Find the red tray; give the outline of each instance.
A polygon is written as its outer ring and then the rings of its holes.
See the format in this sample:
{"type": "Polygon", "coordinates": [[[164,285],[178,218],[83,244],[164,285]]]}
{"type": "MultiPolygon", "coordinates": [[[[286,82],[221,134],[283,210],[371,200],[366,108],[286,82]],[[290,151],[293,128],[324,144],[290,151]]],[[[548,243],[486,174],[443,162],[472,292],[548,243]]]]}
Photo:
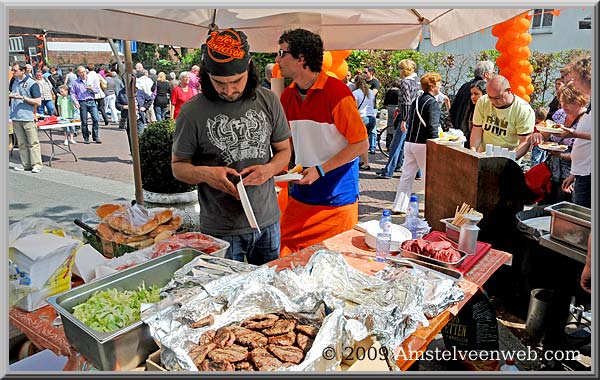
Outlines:
{"type": "MultiPolygon", "coordinates": [[[[476,245],[476,253],[473,255],[467,256],[460,265],[454,268],[456,270],[464,274],[468,272],[491,248],[491,245],[488,243],[478,241],[476,245]]],[[[432,231],[432,232],[424,236],[423,239],[433,242],[442,241],[448,241],[445,233],[438,231],[432,231]]],[[[451,242],[456,249],[458,244],[453,242],[451,242]]]]}

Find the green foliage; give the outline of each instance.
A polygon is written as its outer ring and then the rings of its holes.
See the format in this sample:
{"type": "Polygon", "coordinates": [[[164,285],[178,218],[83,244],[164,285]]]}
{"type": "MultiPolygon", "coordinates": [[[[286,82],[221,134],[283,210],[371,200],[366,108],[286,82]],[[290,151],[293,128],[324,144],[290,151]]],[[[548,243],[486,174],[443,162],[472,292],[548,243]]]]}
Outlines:
{"type": "Polygon", "coordinates": [[[144,130],[139,139],[140,159],[142,182],[142,186],[145,190],[158,193],[178,193],[192,191],[197,187],[179,181],[173,177],[171,166],[171,156],[175,123],[172,119],[162,121],[151,123],[144,130]]]}
{"type": "Polygon", "coordinates": [[[154,67],[157,71],[158,72],[164,71],[167,74],[175,69],[176,66],[174,62],[167,59],[160,59],[156,61],[156,65],[154,67]]]}
{"type": "Polygon", "coordinates": [[[547,91],[554,89],[554,80],[560,76],[560,69],[564,68],[573,58],[585,54],[589,54],[589,51],[580,49],[572,49],[553,53],[542,53],[534,51],[529,59],[532,65],[534,70],[531,75],[534,92],[530,95],[532,107],[545,106],[551,99],[555,95],[553,90],[550,96],[545,96],[547,91]]]}
{"type": "Polygon", "coordinates": [[[262,81],[265,77],[265,68],[267,64],[271,63],[275,63],[276,53],[251,53],[252,59],[256,68],[257,73],[259,77],[259,81],[262,81]]]}
{"type": "Polygon", "coordinates": [[[156,59],[157,45],[148,43],[138,42],[137,45],[137,53],[132,53],[132,58],[134,62],[142,62],[145,68],[146,65],[151,66],[151,63],[154,63],[156,59]]]}

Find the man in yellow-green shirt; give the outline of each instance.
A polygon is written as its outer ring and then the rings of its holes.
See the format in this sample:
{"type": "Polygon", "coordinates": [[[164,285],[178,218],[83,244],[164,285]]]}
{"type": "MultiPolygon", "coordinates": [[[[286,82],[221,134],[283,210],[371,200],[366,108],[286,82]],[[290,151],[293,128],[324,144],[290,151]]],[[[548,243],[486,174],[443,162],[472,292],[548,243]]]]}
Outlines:
{"type": "Polygon", "coordinates": [[[520,158],[527,153],[529,146],[527,140],[533,131],[535,123],[535,116],[532,107],[524,100],[512,93],[508,80],[500,74],[488,81],[487,88],[487,95],[483,95],[477,102],[473,116],[473,128],[471,133],[470,142],[471,149],[480,152],[485,150],[486,144],[492,144],[496,146],[506,147],[510,150],[516,150],[516,159],[520,158]]]}

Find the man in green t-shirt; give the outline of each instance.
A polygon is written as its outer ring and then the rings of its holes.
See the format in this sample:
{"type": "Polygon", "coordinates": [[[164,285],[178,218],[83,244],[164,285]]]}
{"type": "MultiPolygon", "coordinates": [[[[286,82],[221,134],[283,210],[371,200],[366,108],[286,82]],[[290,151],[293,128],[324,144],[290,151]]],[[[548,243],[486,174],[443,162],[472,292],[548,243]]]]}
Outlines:
{"type": "Polygon", "coordinates": [[[487,95],[483,95],[476,104],[473,116],[473,128],[471,133],[470,142],[471,149],[480,152],[484,151],[486,144],[492,144],[496,146],[506,147],[510,150],[516,150],[516,159],[520,158],[526,154],[529,146],[527,140],[533,131],[535,123],[535,116],[532,107],[524,100],[512,93],[508,80],[504,76],[498,75],[488,81],[487,88],[487,95]]]}

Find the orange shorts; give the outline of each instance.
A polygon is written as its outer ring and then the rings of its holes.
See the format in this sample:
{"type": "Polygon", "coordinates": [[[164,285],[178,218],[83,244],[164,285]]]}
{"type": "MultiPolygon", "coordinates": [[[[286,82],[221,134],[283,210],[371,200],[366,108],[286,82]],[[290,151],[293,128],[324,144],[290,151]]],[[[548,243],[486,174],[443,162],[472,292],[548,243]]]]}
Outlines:
{"type": "Polygon", "coordinates": [[[352,229],[358,221],[358,202],[343,206],[319,206],[304,204],[289,196],[285,210],[281,218],[281,251],[280,256],[283,257],[309,246],[323,241],[338,234],[352,229]]]}

